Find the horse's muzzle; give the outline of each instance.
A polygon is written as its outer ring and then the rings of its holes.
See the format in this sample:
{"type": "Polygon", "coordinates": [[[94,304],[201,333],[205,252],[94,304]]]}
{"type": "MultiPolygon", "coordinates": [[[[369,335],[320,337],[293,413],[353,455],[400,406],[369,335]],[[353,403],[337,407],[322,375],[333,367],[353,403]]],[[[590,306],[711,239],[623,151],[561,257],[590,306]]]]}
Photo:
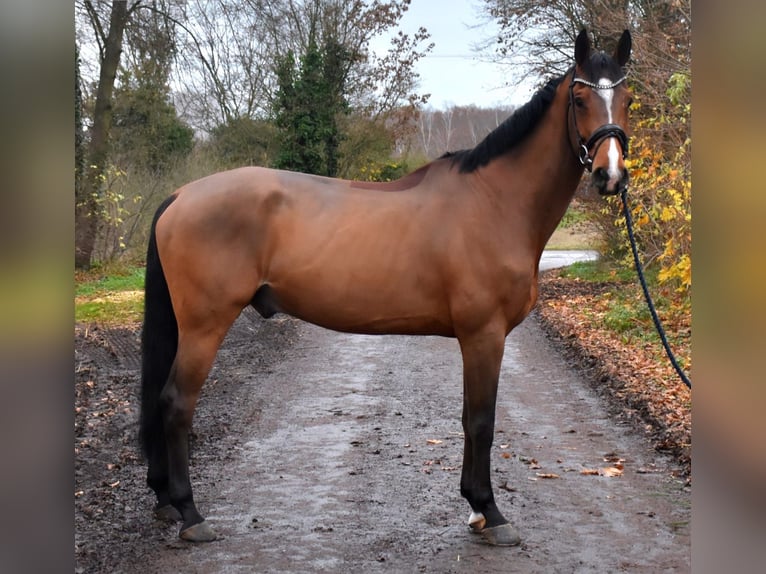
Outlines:
{"type": "Polygon", "coordinates": [[[629,173],[623,168],[621,177],[617,178],[611,178],[606,168],[601,167],[594,170],[591,176],[592,187],[595,187],[599,194],[603,196],[607,196],[616,195],[627,189],[629,181],[629,173]]]}

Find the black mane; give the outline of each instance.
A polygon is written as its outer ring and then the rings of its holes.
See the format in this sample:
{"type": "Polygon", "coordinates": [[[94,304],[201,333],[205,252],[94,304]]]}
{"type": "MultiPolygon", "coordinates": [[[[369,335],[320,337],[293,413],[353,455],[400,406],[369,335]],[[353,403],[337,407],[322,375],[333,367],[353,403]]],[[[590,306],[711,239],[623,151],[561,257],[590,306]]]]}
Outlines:
{"type": "Polygon", "coordinates": [[[533,129],[549,107],[554,98],[558,86],[565,76],[561,76],[550,80],[546,85],[533,95],[529,101],[516,111],[472,149],[461,150],[444,154],[441,158],[450,158],[453,165],[458,164],[460,172],[465,173],[471,172],[485,165],[495,158],[521,142],[533,129]]]}

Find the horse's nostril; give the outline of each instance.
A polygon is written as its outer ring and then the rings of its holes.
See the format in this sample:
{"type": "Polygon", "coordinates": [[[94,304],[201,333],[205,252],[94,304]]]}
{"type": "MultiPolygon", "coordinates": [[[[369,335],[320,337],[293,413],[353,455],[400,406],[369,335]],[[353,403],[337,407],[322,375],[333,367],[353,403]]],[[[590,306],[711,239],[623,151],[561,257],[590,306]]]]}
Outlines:
{"type": "Polygon", "coordinates": [[[591,182],[594,188],[602,195],[610,195],[618,193],[622,178],[613,178],[605,167],[600,167],[593,170],[591,182]]]}
{"type": "Polygon", "coordinates": [[[592,175],[594,183],[598,185],[603,185],[609,180],[609,176],[607,171],[604,167],[599,167],[593,171],[593,175],[592,175]]]}

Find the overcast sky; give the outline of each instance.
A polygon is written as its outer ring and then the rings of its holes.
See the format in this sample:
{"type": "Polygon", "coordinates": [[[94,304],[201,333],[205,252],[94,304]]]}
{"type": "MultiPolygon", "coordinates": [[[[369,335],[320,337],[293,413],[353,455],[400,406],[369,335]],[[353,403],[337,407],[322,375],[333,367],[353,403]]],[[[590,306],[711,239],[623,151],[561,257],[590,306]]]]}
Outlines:
{"type": "MultiPolygon", "coordinates": [[[[521,105],[531,97],[533,88],[528,85],[517,87],[505,87],[506,82],[512,82],[512,77],[507,77],[513,69],[488,62],[490,53],[482,57],[476,50],[477,44],[495,36],[497,27],[482,14],[480,0],[412,0],[411,6],[401,21],[401,30],[411,35],[422,25],[428,30],[435,45],[433,51],[417,63],[417,70],[421,77],[419,93],[431,93],[429,104],[437,108],[444,108],[450,105],[474,105],[488,107],[499,105],[521,105]]],[[[372,44],[373,49],[384,52],[388,45],[388,39],[381,39],[372,44]]]]}

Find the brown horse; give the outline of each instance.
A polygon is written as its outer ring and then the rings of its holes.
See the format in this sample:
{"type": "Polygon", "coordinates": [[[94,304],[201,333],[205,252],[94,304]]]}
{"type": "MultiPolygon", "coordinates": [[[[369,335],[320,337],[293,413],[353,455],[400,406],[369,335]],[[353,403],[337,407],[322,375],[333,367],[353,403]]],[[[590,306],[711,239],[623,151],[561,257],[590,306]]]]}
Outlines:
{"type": "Polygon", "coordinates": [[[265,318],[280,312],[338,331],[371,334],[439,335],[458,338],[463,360],[463,424],[465,439],[460,490],[471,506],[470,526],[493,545],[518,545],[520,538],[495,504],[490,478],[490,449],[493,438],[497,386],[506,335],[527,316],[536,301],[539,260],[545,245],[566,210],[585,168],[592,171],[592,184],[602,194],[615,194],[626,186],[627,119],[631,98],[624,79],[631,48],[630,32],[623,32],[613,56],[594,51],[584,29],[575,40],[575,63],[565,75],[552,80],[475,148],[445,155],[397,181],[381,184],[334,179],[257,167],[221,172],[183,186],[164,202],[155,216],[147,255],[143,361],[141,439],[148,462],[148,483],[157,495],[156,513],[163,518],[183,520],[179,536],[190,541],[211,541],[216,535],[194,505],[188,469],[188,438],[197,399],[224,336],[241,311],[250,304],[265,318]]]}

